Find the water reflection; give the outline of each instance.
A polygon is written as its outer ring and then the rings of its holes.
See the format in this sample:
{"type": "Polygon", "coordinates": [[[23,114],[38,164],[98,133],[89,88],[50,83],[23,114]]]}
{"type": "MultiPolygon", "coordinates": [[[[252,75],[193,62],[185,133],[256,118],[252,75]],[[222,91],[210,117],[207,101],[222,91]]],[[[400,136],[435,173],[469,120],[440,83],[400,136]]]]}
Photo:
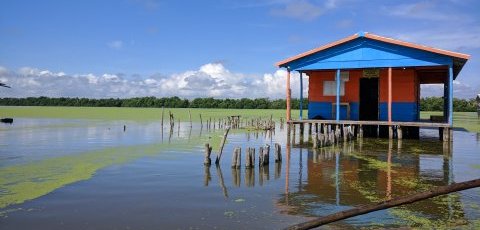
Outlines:
{"type": "MultiPolygon", "coordinates": [[[[439,142],[404,140],[405,141],[374,140],[370,139],[350,142],[345,142],[339,146],[333,146],[316,149],[299,147],[298,175],[298,188],[293,191],[289,190],[290,175],[289,154],[289,146],[287,146],[286,184],[285,193],[277,201],[283,213],[294,215],[316,216],[332,213],[356,206],[390,199],[426,190],[434,186],[447,185],[453,183],[452,144],[448,142],[446,147],[439,142]],[[306,179],[302,179],[303,163],[306,163],[306,179]],[[307,151],[308,160],[302,161],[303,151],[307,151]]],[[[449,195],[426,201],[420,202],[404,206],[402,208],[386,211],[386,218],[392,222],[396,218],[404,219],[411,215],[417,215],[440,220],[447,220],[453,217],[463,219],[464,213],[458,195],[449,195]]]]}

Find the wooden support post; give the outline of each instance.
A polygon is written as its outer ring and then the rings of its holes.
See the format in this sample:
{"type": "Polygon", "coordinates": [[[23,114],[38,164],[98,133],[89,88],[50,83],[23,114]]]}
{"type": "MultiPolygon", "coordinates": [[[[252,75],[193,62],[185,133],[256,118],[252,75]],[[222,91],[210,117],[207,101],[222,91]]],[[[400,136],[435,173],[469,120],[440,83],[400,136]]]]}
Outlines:
{"type": "Polygon", "coordinates": [[[291,142],[291,124],[289,123],[287,123],[287,143],[290,144],[291,142]]]}
{"type": "Polygon", "coordinates": [[[363,138],[363,129],[362,125],[359,125],[358,133],[359,131],[358,136],[359,138],[363,138]]]}
{"type": "MultiPolygon", "coordinates": [[[[392,69],[390,66],[388,69],[388,122],[392,122],[392,69]]],[[[389,138],[392,139],[392,138],[393,137],[389,138]]],[[[393,136],[393,131],[392,134],[393,136]]]]}
{"type": "Polygon", "coordinates": [[[292,123],[292,144],[295,144],[296,132],[296,124],[292,123]]]}
{"type": "Polygon", "coordinates": [[[402,140],[403,139],[403,135],[402,128],[401,126],[397,126],[397,138],[398,140],[402,140]]]}
{"type": "Polygon", "coordinates": [[[312,134],[312,123],[308,123],[308,135],[311,136],[312,134]]]}
{"type": "Polygon", "coordinates": [[[205,145],[205,154],[204,165],[209,166],[211,165],[211,160],[210,156],[211,154],[212,148],[208,143],[206,144],[205,145]]]}
{"type": "Polygon", "coordinates": [[[286,117],[287,122],[291,120],[291,96],[290,79],[290,70],[287,66],[287,71],[286,94],[287,94],[286,97],[286,117]]]}
{"type": "Polygon", "coordinates": [[[203,123],[202,116],[203,115],[199,114],[200,120],[201,128],[203,128],[203,123]]]}
{"type": "Polygon", "coordinates": [[[451,128],[449,128],[449,141],[452,142],[453,142],[453,129],[451,128]]]}
{"type": "Polygon", "coordinates": [[[450,141],[448,139],[448,134],[449,132],[447,127],[443,127],[441,132],[442,134],[442,141],[446,142],[450,141]]]}
{"type": "Polygon", "coordinates": [[[299,128],[300,130],[299,129],[300,136],[299,134],[300,143],[303,144],[304,138],[304,123],[300,123],[299,126],[300,126],[299,128]]]}
{"type": "Polygon", "coordinates": [[[389,135],[389,139],[393,139],[393,126],[391,125],[388,126],[389,135]]]}
{"type": "Polygon", "coordinates": [[[281,145],[277,143],[275,143],[275,162],[281,162],[282,160],[281,149],[281,145]]]}

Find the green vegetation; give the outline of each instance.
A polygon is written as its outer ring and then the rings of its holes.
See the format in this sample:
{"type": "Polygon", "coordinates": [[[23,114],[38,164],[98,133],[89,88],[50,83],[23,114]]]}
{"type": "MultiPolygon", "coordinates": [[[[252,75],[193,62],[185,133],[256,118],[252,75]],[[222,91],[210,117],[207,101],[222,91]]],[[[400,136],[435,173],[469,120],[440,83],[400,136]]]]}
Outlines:
{"type": "MultiPolygon", "coordinates": [[[[192,100],[183,99],[176,97],[161,98],[151,97],[128,98],[124,99],[115,98],[101,99],[77,98],[67,98],[63,97],[59,98],[37,97],[19,98],[0,98],[0,105],[9,106],[63,106],[86,107],[133,107],[156,108],[166,107],[169,108],[212,108],[235,109],[286,109],[286,103],[285,99],[279,99],[271,100],[267,98],[247,99],[249,98],[234,99],[196,98],[192,100]]],[[[299,109],[300,99],[292,99],[292,109],[299,109]]],[[[307,108],[308,104],[308,100],[304,98],[304,108],[307,108]]]]}
{"type": "MultiPolygon", "coordinates": [[[[420,110],[423,111],[443,111],[444,99],[441,97],[428,97],[424,98],[420,98],[420,110]]],[[[477,104],[474,98],[468,99],[462,99],[454,98],[453,101],[453,110],[456,112],[476,112],[477,110],[477,104]]]]}
{"type": "MultiPolygon", "coordinates": [[[[162,108],[135,108],[79,107],[16,107],[6,106],[0,108],[0,117],[29,118],[54,118],[79,119],[121,120],[154,121],[160,121],[162,116],[162,108]]],[[[285,110],[263,109],[203,109],[191,108],[192,120],[198,122],[200,121],[200,113],[204,121],[210,118],[215,119],[222,118],[233,115],[240,115],[244,118],[253,117],[269,117],[272,115],[275,120],[285,116],[285,110]]],[[[164,122],[168,122],[168,115],[169,111],[173,113],[176,120],[189,121],[189,109],[181,108],[164,108],[164,122]]],[[[299,111],[295,110],[291,112],[293,117],[298,117],[299,111]]]]}
{"type": "MultiPolygon", "coordinates": [[[[180,97],[166,97],[162,98],[150,97],[126,98],[125,99],[115,98],[96,99],[84,98],[67,98],[63,97],[59,98],[39,97],[17,98],[0,98],[0,105],[7,106],[59,106],[82,107],[132,107],[155,108],[167,107],[168,108],[212,108],[235,109],[286,109],[285,99],[277,99],[273,100],[266,98],[248,99],[250,98],[233,99],[197,98],[191,100],[178,98],[180,97]]],[[[420,111],[443,111],[444,98],[440,97],[428,97],[420,99],[420,111]]],[[[455,112],[477,112],[477,105],[475,99],[462,99],[454,98],[453,103],[455,112]]],[[[299,109],[300,99],[292,99],[292,109],[299,109]]],[[[304,108],[308,108],[308,99],[303,99],[304,108]]]]}
{"type": "MultiPolygon", "coordinates": [[[[76,119],[124,120],[147,121],[157,121],[161,120],[162,112],[162,108],[134,108],[102,107],[71,107],[19,106],[0,106],[0,117],[27,118],[53,118],[76,119]]],[[[275,120],[285,116],[285,110],[281,109],[204,109],[194,108],[190,109],[180,108],[164,108],[164,122],[168,122],[168,112],[171,111],[174,115],[176,120],[189,121],[189,115],[188,110],[190,110],[192,115],[193,122],[200,122],[200,113],[204,121],[209,118],[216,119],[234,115],[240,115],[244,118],[263,117],[268,117],[272,115],[275,120]]],[[[478,119],[476,112],[454,112],[454,126],[458,128],[463,128],[471,132],[480,132],[480,119],[478,119]]],[[[442,112],[421,112],[421,119],[429,119],[431,115],[442,115],[442,112]]],[[[299,110],[292,110],[292,118],[298,118],[299,114],[299,110]]],[[[304,116],[307,117],[308,111],[304,109],[304,116]]]]}
{"type": "MultiPolygon", "coordinates": [[[[18,204],[40,197],[66,185],[76,182],[89,179],[99,170],[106,167],[117,164],[123,164],[142,157],[160,155],[164,149],[170,150],[178,148],[192,148],[195,146],[199,146],[208,138],[206,134],[203,139],[181,140],[175,141],[170,144],[153,144],[116,147],[76,154],[42,160],[24,164],[13,165],[0,168],[0,191],[2,191],[0,198],[0,209],[14,204],[18,204]]],[[[211,142],[218,142],[220,133],[211,133],[211,142]]]]}
{"type": "MultiPolygon", "coordinates": [[[[454,127],[459,128],[463,128],[471,132],[480,132],[480,120],[476,112],[455,112],[453,117],[453,121],[454,127]]],[[[420,117],[422,119],[429,119],[431,115],[442,115],[442,112],[421,112],[420,117]]]]}

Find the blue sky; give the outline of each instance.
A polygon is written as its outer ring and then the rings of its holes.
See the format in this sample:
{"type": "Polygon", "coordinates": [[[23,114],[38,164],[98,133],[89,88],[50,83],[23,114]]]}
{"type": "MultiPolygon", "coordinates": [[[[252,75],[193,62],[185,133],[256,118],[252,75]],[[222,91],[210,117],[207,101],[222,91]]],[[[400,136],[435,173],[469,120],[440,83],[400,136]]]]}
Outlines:
{"type": "MultiPolygon", "coordinates": [[[[0,5],[0,79],[23,89],[1,90],[0,96],[79,96],[96,97],[163,96],[178,95],[184,97],[204,96],[225,97],[283,97],[284,72],[278,70],[273,64],[279,60],[361,31],[366,31],[381,35],[464,53],[472,55],[455,85],[458,97],[471,97],[480,90],[480,80],[478,76],[480,47],[480,2],[473,0],[418,1],[288,0],[252,1],[248,0],[188,1],[146,0],[90,1],[43,1],[1,0],[0,5]],[[251,93],[256,86],[261,92],[251,93]]],[[[425,89],[425,95],[440,93],[442,88],[433,86],[425,89]]]]}

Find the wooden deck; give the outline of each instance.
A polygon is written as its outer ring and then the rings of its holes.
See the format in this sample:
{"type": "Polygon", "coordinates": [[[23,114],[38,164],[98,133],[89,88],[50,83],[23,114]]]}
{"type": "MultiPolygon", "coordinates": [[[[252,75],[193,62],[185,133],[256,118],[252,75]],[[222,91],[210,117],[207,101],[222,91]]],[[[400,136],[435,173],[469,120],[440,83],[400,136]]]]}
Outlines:
{"type": "Polygon", "coordinates": [[[404,122],[394,121],[390,122],[386,121],[366,121],[346,120],[342,120],[338,121],[334,120],[315,120],[306,119],[302,120],[291,120],[286,123],[293,124],[315,124],[348,125],[369,125],[392,126],[416,127],[418,127],[448,128],[451,127],[448,123],[430,122],[426,121],[412,122],[404,122]]]}
{"type": "Polygon", "coordinates": [[[345,128],[353,128],[354,131],[352,135],[363,138],[363,130],[366,129],[370,130],[368,135],[372,135],[376,137],[387,137],[390,139],[396,138],[401,139],[406,136],[408,138],[419,138],[419,128],[431,128],[438,129],[439,133],[439,139],[445,141],[452,141],[453,137],[452,127],[449,123],[437,122],[432,122],[427,120],[421,121],[411,122],[391,121],[393,122],[383,121],[368,121],[346,120],[313,120],[307,119],[305,120],[291,120],[287,121],[288,129],[288,134],[290,137],[290,132],[293,132],[293,138],[295,138],[296,128],[297,124],[299,127],[299,132],[301,136],[303,136],[305,125],[308,125],[308,135],[312,135],[313,126],[315,130],[315,135],[322,133],[325,135],[333,131],[340,133],[339,136],[343,136],[346,132],[345,128]],[[378,127],[373,129],[373,135],[371,127],[378,127]]]}

